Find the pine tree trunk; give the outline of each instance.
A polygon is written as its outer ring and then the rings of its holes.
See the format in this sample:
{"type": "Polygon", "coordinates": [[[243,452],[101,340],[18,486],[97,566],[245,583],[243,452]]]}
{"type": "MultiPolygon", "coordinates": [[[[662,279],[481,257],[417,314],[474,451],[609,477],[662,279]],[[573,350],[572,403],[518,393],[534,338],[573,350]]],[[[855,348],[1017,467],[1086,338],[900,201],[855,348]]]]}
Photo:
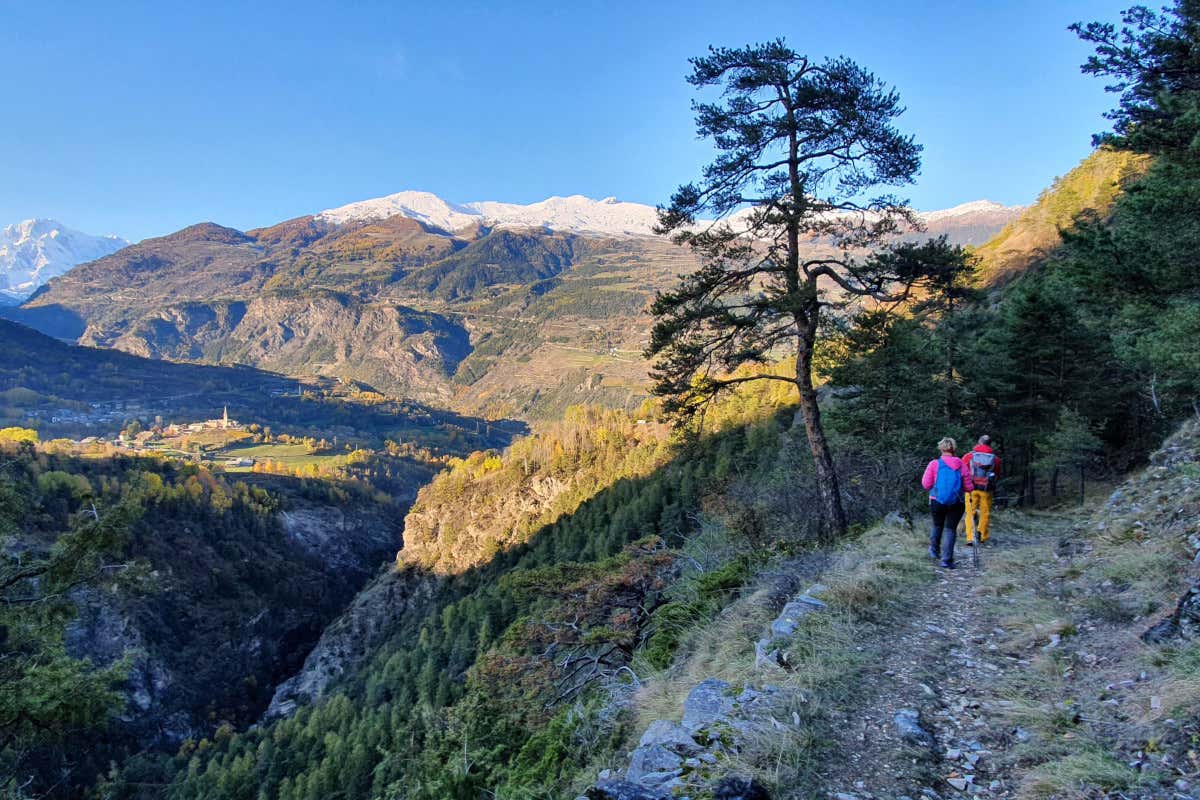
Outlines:
{"type": "Polygon", "coordinates": [[[800,405],[808,440],[816,471],[816,477],[824,511],[825,523],[822,527],[823,541],[830,542],[845,536],[848,528],[847,518],[843,507],[839,483],[830,448],[822,427],[816,390],[812,381],[812,343],[801,341],[797,362],[797,383],[800,395],[800,405]]]}
{"type": "Polygon", "coordinates": [[[1050,483],[1050,494],[1052,499],[1057,499],[1059,472],[1059,468],[1055,467],[1052,472],[1050,483]]]}

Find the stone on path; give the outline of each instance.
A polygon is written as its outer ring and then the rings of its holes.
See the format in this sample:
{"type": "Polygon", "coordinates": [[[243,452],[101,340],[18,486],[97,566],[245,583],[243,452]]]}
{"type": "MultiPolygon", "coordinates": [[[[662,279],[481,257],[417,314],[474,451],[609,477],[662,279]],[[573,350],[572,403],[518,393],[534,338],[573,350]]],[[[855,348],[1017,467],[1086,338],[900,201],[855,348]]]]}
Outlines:
{"type": "Polygon", "coordinates": [[[924,747],[932,748],[935,744],[934,736],[921,725],[919,712],[915,709],[905,708],[895,712],[894,723],[898,733],[903,740],[924,747]]]}

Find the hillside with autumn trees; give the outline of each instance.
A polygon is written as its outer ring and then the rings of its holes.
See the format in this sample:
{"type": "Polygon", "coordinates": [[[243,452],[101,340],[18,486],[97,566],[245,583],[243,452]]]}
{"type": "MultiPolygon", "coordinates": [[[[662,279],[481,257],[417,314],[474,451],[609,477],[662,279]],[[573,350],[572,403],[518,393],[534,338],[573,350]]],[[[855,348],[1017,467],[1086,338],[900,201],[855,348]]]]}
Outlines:
{"type": "MultiPolygon", "coordinates": [[[[660,209],[660,222],[693,266],[671,282],[660,268],[651,307],[622,305],[616,318],[650,324],[653,398],[637,404],[646,389],[556,382],[521,399],[548,415],[529,431],[445,412],[424,450],[388,438],[442,412],[359,387],[349,396],[280,400],[276,436],[304,443],[316,406],[377,449],[351,449],[323,468],[265,461],[245,474],[178,458],[82,449],[14,425],[0,433],[0,797],[126,800],[477,800],[860,797],[1186,798],[1199,778],[1200,640],[1197,437],[1200,408],[1200,58],[1200,6],[1181,0],[1163,11],[1135,8],[1118,24],[1080,24],[1075,31],[1095,52],[1083,71],[1115,82],[1114,130],[988,243],[972,248],[908,229],[914,214],[892,191],[916,180],[922,150],[903,130],[899,92],[847,58],[816,62],[778,40],[694,58],[689,82],[726,93],[696,107],[698,131],[723,153],[660,209]],[[942,436],[967,443],[988,432],[1004,462],[995,490],[997,540],[939,571],[926,558],[928,498],[917,483],[942,436]],[[697,225],[706,213],[744,226],[697,225]]],[[[410,221],[355,225],[335,241],[380,271],[338,274],[357,288],[384,278],[386,258],[438,258],[399,281],[450,301],[484,284],[494,288],[492,312],[526,303],[549,331],[557,301],[579,313],[587,287],[556,282],[574,237],[500,234],[468,246],[410,221]],[[508,241],[531,271],[509,276],[487,248],[508,241]],[[405,249],[379,249],[375,229],[403,233],[405,249]]],[[[103,375],[102,391],[125,390],[121,364],[162,382],[228,381],[263,400],[266,373],[154,362],[61,344],[5,324],[0,333],[103,375]]],[[[270,282],[255,237],[284,249],[327,229],[300,222],[244,235],[227,229],[191,231],[189,258],[231,246],[255,279],[270,282]]],[[[521,348],[519,331],[495,324],[472,353],[453,348],[455,381],[486,390],[489,370],[521,348]]],[[[432,367],[418,344],[450,335],[443,309],[410,318],[393,376],[418,382],[432,367]]],[[[5,352],[4,372],[37,396],[54,390],[52,367],[5,352]]],[[[289,264],[310,285],[342,250],[289,264]]],[[[359,301],[329,296],[330,308],[365,320],[359,301]]],[[[296,301],[275,284],[269,302],[296,301]]],[[[454,392],[440,378],[431,398],[454,392]]]]}

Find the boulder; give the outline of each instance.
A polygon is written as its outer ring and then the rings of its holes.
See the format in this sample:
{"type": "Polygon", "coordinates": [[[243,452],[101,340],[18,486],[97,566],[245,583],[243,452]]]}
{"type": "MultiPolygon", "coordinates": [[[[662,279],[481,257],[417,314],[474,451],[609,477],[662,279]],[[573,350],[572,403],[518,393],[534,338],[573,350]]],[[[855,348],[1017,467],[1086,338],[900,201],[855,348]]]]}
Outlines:
{"type": "Polygon", "coordinates": [[[648,746],[640,746],[631,753],[629,766],[626,773],[626,779],[631,782],[647,784],[664,782],[663,780],[649,777],[663,775],[671,777],[677,776],[682,773],[683,761],[681,756],[673,752],[660,744],[653,744],[648,746]]]}
{"type": "Polygon", "coordinates": [[[779,637],[789,637],[795,634],[801,619],[815,612],[826,608],[826,603],[808,594],[799,596],[788,603],[777,618],[770,624],[770,634],[779,637]]]}
{"type": "Polygon", "coordinates": [[[1172,614],[1143,633],[1141,638],[1148,643],[1164,643],[1175,639],[1192,640],[1200,638],[1200,585],[1195,585],[1184,594],[1172,614]]]}
{"type": "Polygon", "coordinates": [[[723,778],[713,789],[713,800],[770,800],[769,794],[766,788],[756,779],[736,776],[730,776],[723,778]]]}
{"type": "Polygon", "coordinates": [[[730,684],[719,679],[709,678],[696,685],[689,693],[684,703],[684,711],[682,727],[692,732],[718,721],[727,719],[734,707],[734,697],[730,691],[730,684]]]}
{"type": "Polygon", "coordinates": [[[789,665],[784,651],[777,640],[773,637],[764,637],[755,643],[755,666],[757,670],[769,664],[778,666],[786,669],[789,665]]]}
{"type": "Polygon", "coordinates": [[[648,727],[639,741],[639,748],[648,748],[658,745],[687,758],[701,752],[703,748],[698,744],[686,728],[676,723],[665,720],[655,720],[648,727]]]}

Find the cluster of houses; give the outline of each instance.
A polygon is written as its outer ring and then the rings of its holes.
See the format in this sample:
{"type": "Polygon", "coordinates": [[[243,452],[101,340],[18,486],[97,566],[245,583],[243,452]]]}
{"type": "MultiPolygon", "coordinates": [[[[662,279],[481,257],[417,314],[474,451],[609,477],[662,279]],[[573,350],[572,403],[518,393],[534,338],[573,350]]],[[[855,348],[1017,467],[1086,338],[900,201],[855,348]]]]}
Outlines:
{"type": "Polygon", "coordinates": [[[228,430],[242,430],[244,426],[237,421],[229,419],[228,408],[224,407],[222,418],[199,422],[180,424],[172,423],[162,430],[165,435],[173,436],[215,429],[228,430]]]}
{"type": "MultiPolygon", "coordinates": [[[[246,429],[243,424],[229,417],[227,406],[220,418],[190,423],[173,423],[158,429],[140,431],[135,433],[124,431],[110,441],[93,435],[76,440],[75,444],[83,446],[108,443],[118,447],[131,449],[137,451],[153,448],[158,449],[154,443],[170,444],[166,440],[174,439],[191,434],[214,430],[227,431],[237,431],[246,429]]],[[[227,467],[252,467],[256,462],[251,457],[228,458],[223,465],[227,467]]],[[[200,454],[191,454],[191,458],[201,458],[200,454]]]]}

